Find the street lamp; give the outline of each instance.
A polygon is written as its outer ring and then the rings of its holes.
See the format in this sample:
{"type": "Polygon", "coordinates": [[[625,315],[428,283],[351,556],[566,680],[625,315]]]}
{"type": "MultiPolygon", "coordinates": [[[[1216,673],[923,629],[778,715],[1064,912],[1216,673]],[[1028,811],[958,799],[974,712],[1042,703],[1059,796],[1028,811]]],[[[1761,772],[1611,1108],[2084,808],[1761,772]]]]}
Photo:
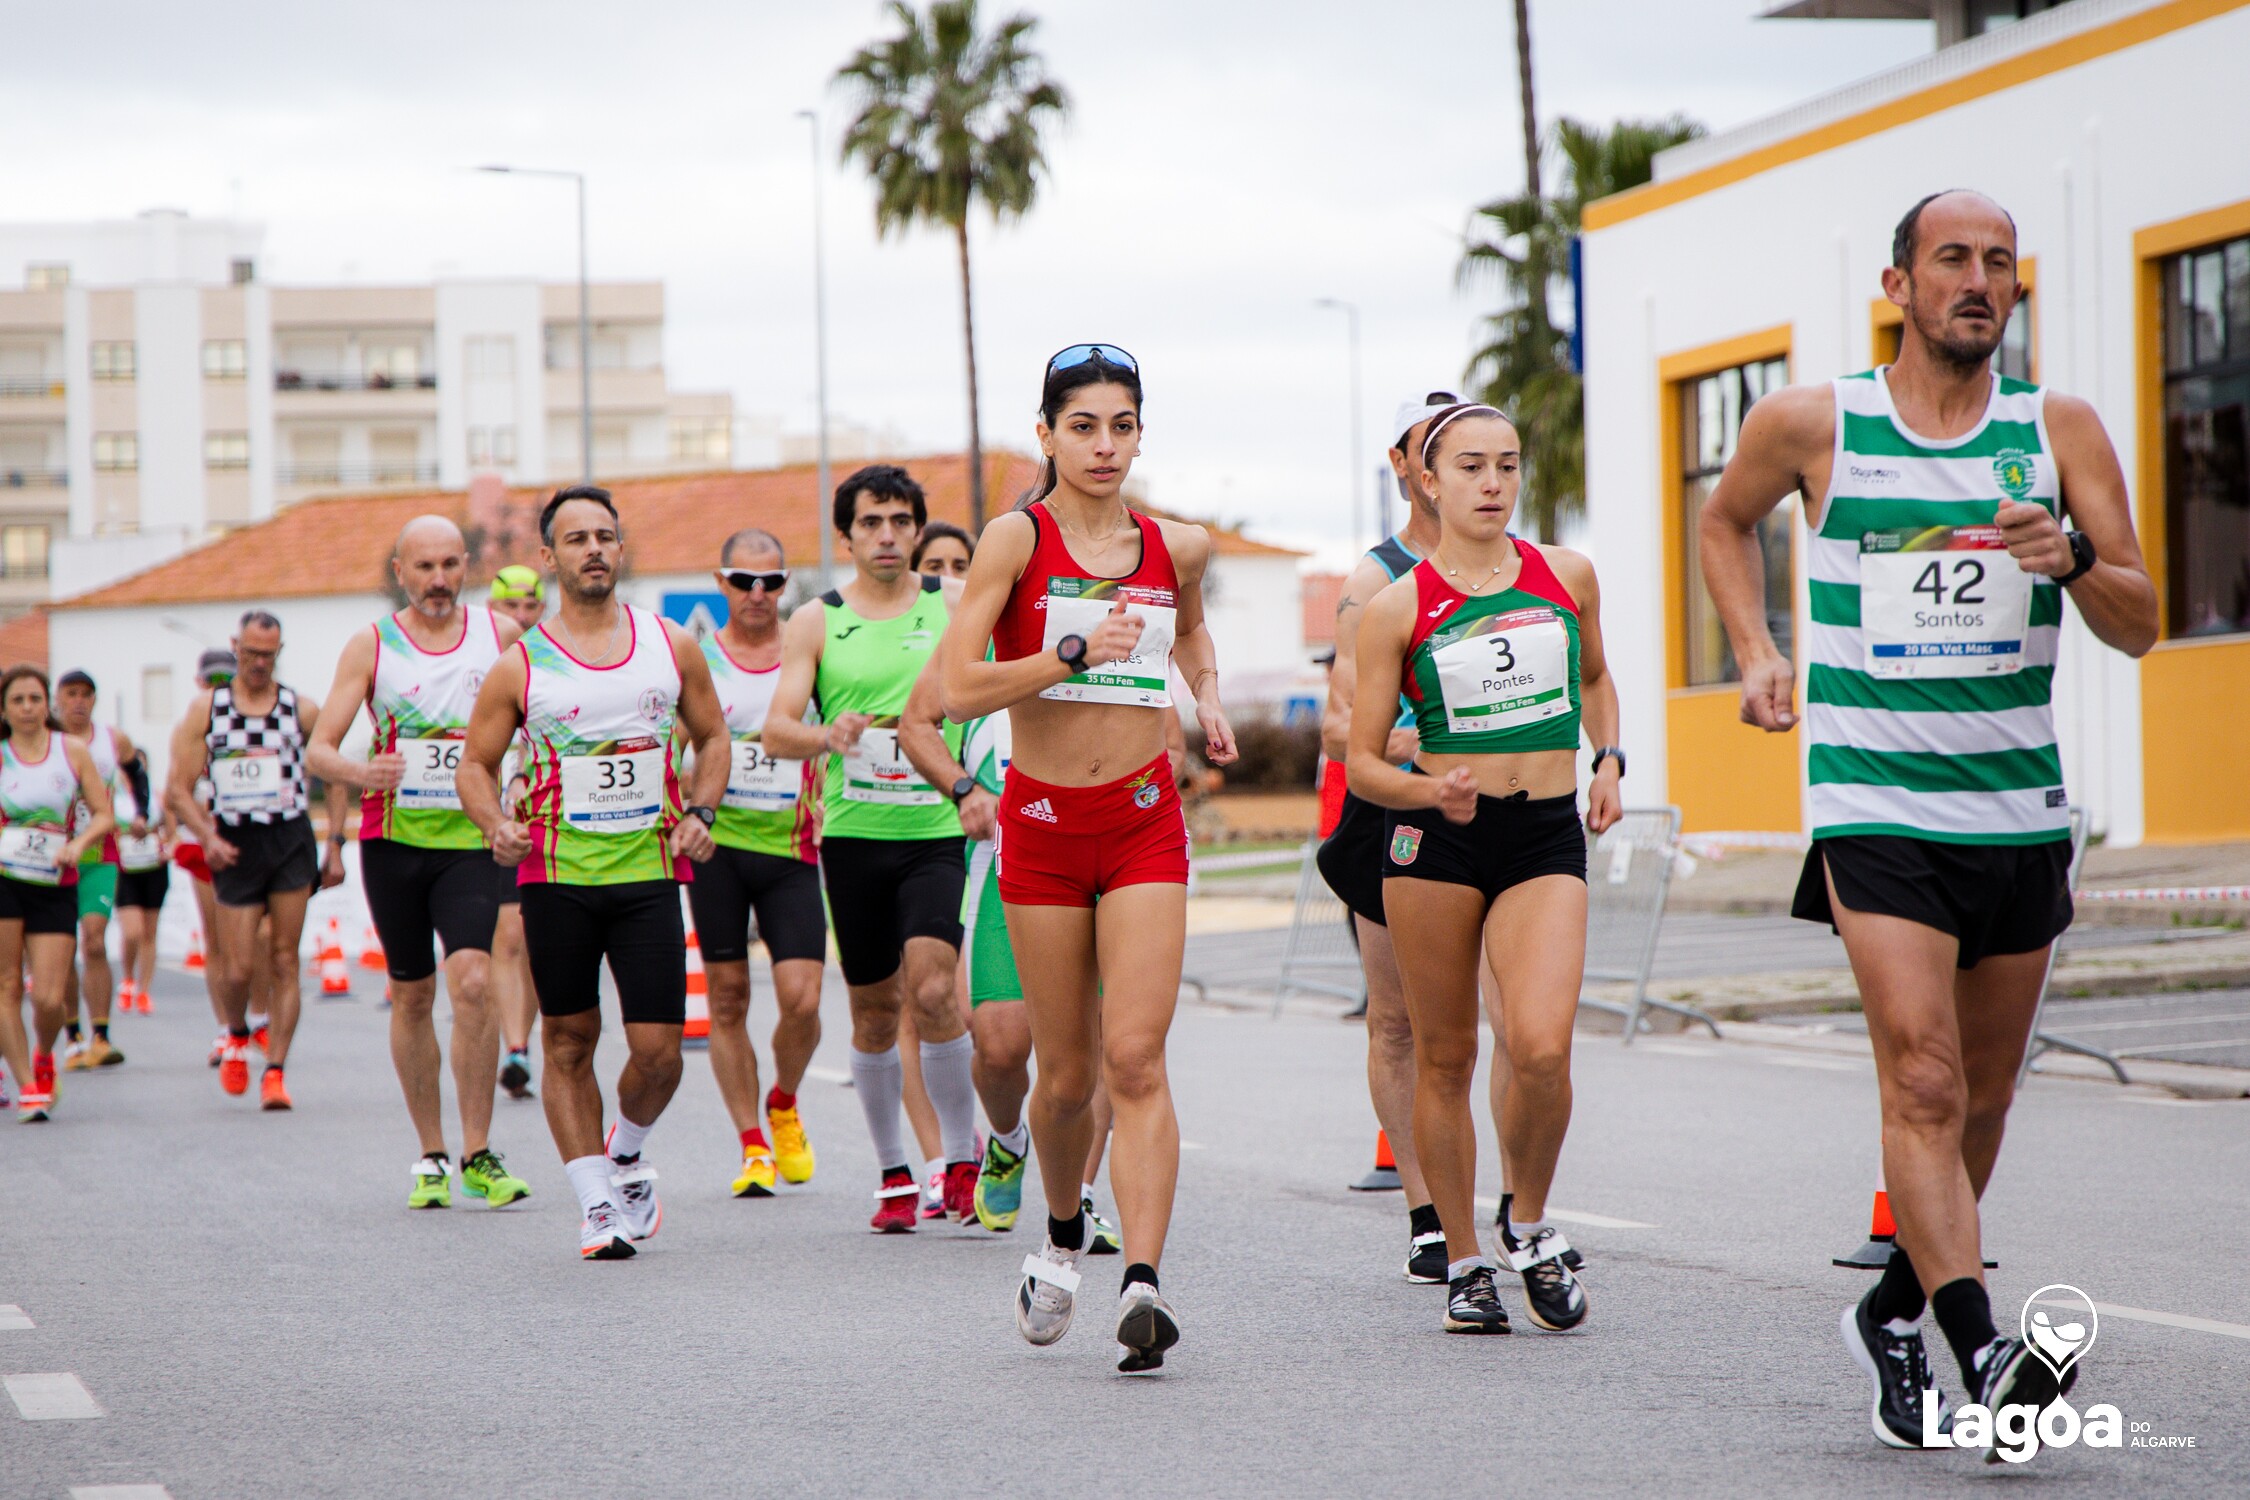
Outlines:
{"type": "Polygon", "coordinates": [[[812,163],[816,338],[817,465],[815,531],[818,538],[820,577],[823,590],[830,586],[833,564],[831,519],[829,515],[830,464],[825,317],[825,286],[819,116],[816,110],[806,109],[796,112],[809,125],[812,163]]]}
{"type": "Polygon", "coordinates": [[[1344,311],[1348,321],[1350,369],[1350,402],[1352,491],[1351,544],[1356,549],[1361,538],[1363,510],[1362,485],[1364,480],[1362,458],[1360,311],[1356,304],[1332,297],[1316,299],[1315,307],[1344,311]]]}
{"type": "Polygon", "coordinates": [[[579,361],[581,373],[581,411],[582,479],[589,484],[594,480],[594,449],[591,382],[590,307],[587,261],[587,221],[585,176],[582,172],[504,165],[484,165],[477,168],[480,172],[573,180],[577,189],[579,241],[579,361]]]}

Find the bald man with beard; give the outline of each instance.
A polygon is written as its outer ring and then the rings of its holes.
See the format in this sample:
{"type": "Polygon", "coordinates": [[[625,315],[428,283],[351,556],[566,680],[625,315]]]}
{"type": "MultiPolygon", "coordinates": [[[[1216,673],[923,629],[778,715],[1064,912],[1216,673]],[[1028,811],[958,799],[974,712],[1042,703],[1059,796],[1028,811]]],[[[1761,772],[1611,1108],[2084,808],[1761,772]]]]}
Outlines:
{"type": "MultiPolygon", "coordinates": [[[[360,791],[361,878],[391,980],[390,1048],[421,1151],[411,1171],[410,1208],[450,1207],[453,1163],[447,1152],[441,1110],[440,1048],[433,1019],[437,964],[432,937],[443,942],[446,986],[452,1013],[452,1060],[462,1132],[462,1190],[495,1206],[529,1195],[528,1186],[507,1170],[489,1139],[499,1067],[497,1019],[488,1001],[490,954],[503,884],[508,880],[463,809],[454,784],[472,708],[486,675],[522,627],[462,598],[468,566],[467,545],[455,523],[429,514],[406,523],[395,546],[390,566],[407,606],[356,633],[345,647],[308,751],[308,767],[331,786],[360,791]],[[340,746],[364,704],[373,727],[367,758],[345,756],[340,746]]],[[[332,859],[341,851],[342,819],[330,831],[332,859]]]]}

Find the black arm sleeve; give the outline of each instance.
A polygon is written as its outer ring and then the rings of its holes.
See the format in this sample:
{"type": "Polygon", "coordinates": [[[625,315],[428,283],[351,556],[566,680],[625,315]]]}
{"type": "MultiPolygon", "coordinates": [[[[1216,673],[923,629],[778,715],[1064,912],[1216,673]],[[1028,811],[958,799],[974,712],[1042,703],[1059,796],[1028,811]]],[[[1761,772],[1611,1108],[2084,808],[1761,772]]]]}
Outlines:
{"type": "Polygon", "coordinates": [[[134,758],[123,765],[122,769],[137,806],[145,817],[155,822],[155,815],[151,813],[150,784],[145,753],[137,749],[134,758]]]}

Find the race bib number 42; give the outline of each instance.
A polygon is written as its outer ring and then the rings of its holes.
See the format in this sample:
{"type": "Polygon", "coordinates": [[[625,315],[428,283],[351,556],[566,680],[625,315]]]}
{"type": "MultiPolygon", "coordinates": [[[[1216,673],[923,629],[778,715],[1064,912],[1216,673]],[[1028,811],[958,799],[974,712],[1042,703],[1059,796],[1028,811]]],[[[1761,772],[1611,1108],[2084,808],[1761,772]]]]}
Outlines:
{"type": "Polygon", "coordinates": [[[259,812],[279,812],[284,810],[281,757],[277,748],[254,748],[222,755],[212,763],[210,773],[217,812],[235,816],[259,812]]]}
{"type": "Polygon", "coordinates": [[[1051,652],[1067,634],[1088,638],[1119,601],[1144,624],[1135,652],[1119,661],[1102,663],[1043,691],[1039,696],[1054,701],[1109,703],[1162,708],[1170,705],[1168,681],[1176,624],[1176,597],[1171,589],[1120,585],[1112,580],[1050,577],[1045,604],[1042,648],[1051,652]]]}
{"type": "Polygon", "coordinates": [[[1451,734],[1490,733],[1534,724],[1571,712],[1568,629],[1558,611],[1543,606],[1510,611],[1474,621],[1468,634],[1438,647],[1433,653],[1451,734]]]}
{"type": "Polygon", "coordinates": [[[461,808],[455,779],[465,742],[465,733],[454,737],[398,740],[396,750],[406,763],[395,797],[400,808],[457,811],[461,808]]]}
{"type": "Polygon", "coordinates": [[[730,774],[723,800],[726,807],[752,811],[788,811],[796,805],[802,784],[802,760],[780,760],[766,754],[757,739],[738,739],[732,742],[730,774]]]}
{"type": "Polygon", "coordinates": [[[637,742],[607,752],[562,757],[561,774],[563,812],[566,826],[582,832],[603,835],[640,833],[658,827],[665,800],[665,752],[661,743],[637,742]]]}
{"type": "Polygon", "coordinates": [[[1877,678],[1949,678],[2012,674],[2021,670],[2033,581],[2008,552],[1996,526],[1914,528],[1866,532],[1860,544],[1860,610],[1866,672],[1877,678]]]}
{"type": "Polygon", "coordinates": [[[882,727],[871,725],[863,730],[854,749],[844,755],[843,766],[845,781],[842,796],[849,801],[905,806],[936,805],[942,795],[916,771],[900,749],[895,724],[882,727]]]}

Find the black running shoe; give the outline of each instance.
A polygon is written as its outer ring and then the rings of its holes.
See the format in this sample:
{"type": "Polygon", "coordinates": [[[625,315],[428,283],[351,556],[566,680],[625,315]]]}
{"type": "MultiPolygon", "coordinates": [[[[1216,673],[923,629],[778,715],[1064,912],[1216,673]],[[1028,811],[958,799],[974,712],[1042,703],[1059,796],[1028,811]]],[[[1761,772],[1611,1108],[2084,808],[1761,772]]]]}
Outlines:
{"type": "Polygon", "coordinates": [[[1479,1264],[1449,1283],[1449,1297],[1444,1323],[1445,1332],[1467,1334],[1506,1334],[1511,1332],[1509,1319],[1497,1296],[1493,1268],[1479,1264]]]}
{"type": "Polygon", "coordinates": [[[1443,1284],[1447,1282],[1448,1260],[1445,1236],[1441,1228],[1414,1234],[1410,1243],[1410,1252],[1403,1269],[1404,1279],[1417,1284],[1443,1284]]]}
{"type": "Polygon", "coordinates": [[[1922,1449],[1924,1391],[1936,1393],[1939,1406],[1938,1426],[1943,1429],[1949,1417],[1942,1393],[1937,1393],[1929,1371],[1924,1342],[1919,1329],[1902,1336],[1893,1332],[1870,1312],[1877,1291],[1872,1287],[1859,1302],[1845,1309],[1841,1321],[1842,1336],[1855,1361],[1873,1380],[1872,1428],[1879,1441],[1892,1449],[1922,1449]]]}
{"type": "MultiPolygon", "coordinates": [[[[1582,1254],[1574,1246],[1566,1249],[1562,1257],[1563,1263],[1573,1272],[1582,1272],[1585,1264],[1582,1254]]],[[[1504,1193],[1501,1197],[1495,1220],[1495,1228],[1504,1227],[1509,1221],[1509,1210],[1512,1203],[1512,1193],[1504,1193]]]]}
{"type": "Polygon", "coordinates": [[[1511,1269],[1522,1275],[1529,1314],[1535,1326],[1558,1333],[1578,1326],[1587,1316],[1588,1304],[1583,1288],[1563,1259],[1570,1247],[1559,1231],[1550,1226],[1540,1230],[1528,1241],[1518,1241],[1504,1219],[1496,1233],[1511,1269]]]}
{"type": "Polygon", "coordinates": [[[498,1081],[511,1097],[519,1100],[531,1097],[529,1086],[531,1079],[527,1055],[523,1050],[509,1049],[505,1054],[498,1081]]]}
{"type": "MultiPolygon", "coordinates": [[[[2057,1380],[2051,1369],[2019,1337],[1994,1339],[1974,1357],[1977,1373],[1971,1398],[1995,1414],[2006,1405],[2030,1405],[2041,1412],[2062,1395],[2057,1380]]],[[[1998,1446],[1987,1446],[1986,1462],[2001,1462],[1998,1446]]]]}
{"type": "Polygon", "coordinates": [[[1152,1373],[1163,1366],[1165,1352],[1179,1342],[1180,1330],[1175,1314],[1154,1286],[1136,1280],[1123,1287],[1116,1336],[1121,1351],[1117,1371],[1128,1374],[1152,1373]]]}

